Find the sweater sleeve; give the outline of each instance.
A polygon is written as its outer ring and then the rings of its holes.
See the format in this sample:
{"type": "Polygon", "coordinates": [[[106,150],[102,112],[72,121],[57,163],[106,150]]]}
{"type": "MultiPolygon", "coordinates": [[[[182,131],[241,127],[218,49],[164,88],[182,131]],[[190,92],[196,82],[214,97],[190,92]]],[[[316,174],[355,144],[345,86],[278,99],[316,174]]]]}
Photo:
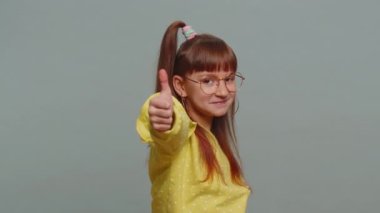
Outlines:
{"type": "Polygon", "coordinates": [[[136,125],[136,129],[143,143],[147,143],[151,146],[155,146],[162,151],[168,153],[172,153],[174,152],[187,141],[187,139],[195,130],[196,124],[188,117],[187,113],[179,101],[173,96],[173,124],[171,129],[163,132],[158,131],[154,130],[150,123],[148,110],[149,102],[154,96],[158,95],[158,92],[148,98],[141,108],[140,114],[137,120],[136,125]]]}

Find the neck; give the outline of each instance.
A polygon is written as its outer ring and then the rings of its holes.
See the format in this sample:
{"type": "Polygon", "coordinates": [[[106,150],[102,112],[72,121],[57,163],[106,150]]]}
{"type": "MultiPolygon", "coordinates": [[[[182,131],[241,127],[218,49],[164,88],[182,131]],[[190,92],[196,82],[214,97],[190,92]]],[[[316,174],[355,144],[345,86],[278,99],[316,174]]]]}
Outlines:
{"type": "Polygon", "coordinates": [[[192,111],[188,111],[188,113],[191,119],[194,121],[203,128],[207,130],[211,131],[212,121],[213,123],[213,117],[202,116],[191,112],[192,111]]]}

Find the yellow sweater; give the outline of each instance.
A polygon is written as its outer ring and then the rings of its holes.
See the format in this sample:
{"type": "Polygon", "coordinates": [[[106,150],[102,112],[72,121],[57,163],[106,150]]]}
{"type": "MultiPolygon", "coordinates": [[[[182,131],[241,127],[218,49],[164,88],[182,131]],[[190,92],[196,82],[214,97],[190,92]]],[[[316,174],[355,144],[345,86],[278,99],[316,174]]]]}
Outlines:
{"type": "Polygon", "coordinates": [[[247,200],[250,193],[249,188],[232,183],[229,162],[219,145],[214,135],[208,130],[207,135],[214,149],[219,164],[223,173],[225,179],[225,183],[219,178],[215,178],[211,181],[202,182],[206,176],[206,169],[200,155],[197,137],[194,132],[197,124],[190,119],[181,104],[173,97],[174,122],[172,129],[164,132],[155,131],[150,124],[148,112],[148,107],[151,96],[144,104],[142,108],[136,124],[137,131],[140,136],[142,141],[150,145],[149,174],[152,185],[151,191],[152,199],[152,213],[159,213],[242,213],[246,211],[247,200]]]}

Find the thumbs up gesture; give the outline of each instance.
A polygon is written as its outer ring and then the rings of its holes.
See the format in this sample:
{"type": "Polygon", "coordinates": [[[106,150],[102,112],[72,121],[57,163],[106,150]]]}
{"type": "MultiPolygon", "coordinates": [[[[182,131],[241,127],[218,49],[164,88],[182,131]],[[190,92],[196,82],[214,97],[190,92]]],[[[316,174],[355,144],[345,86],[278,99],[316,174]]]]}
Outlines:
{"type": "Polygon", "coordinates": [[[161,87],[160,94],[154,97],[150,100],[148,110],[150,122],[153,128],[158,131],[165,131],[171,129],[173,120],[173,102],[171,90],[169,85],[167,72],[163,68],[159,72],[159,79],[161,87]]]}

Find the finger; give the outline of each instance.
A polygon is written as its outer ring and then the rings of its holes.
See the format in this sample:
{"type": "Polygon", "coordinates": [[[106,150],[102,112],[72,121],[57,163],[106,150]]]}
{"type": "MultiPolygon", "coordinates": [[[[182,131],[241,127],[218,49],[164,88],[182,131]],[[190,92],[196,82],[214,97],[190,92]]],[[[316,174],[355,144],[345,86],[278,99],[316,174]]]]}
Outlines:
{"type": "Polygon", "coordinates": [[[150,102],[150,106],[155,108],[164,109],[171,109],[171,104],[169,100],[163,99],[158,96],[157,97],[157,98],[152,99],[150,102]]]}
{"type": "Polygon", "coordinates": [[[166,131],[171,129],[171,125],[165,124],[152,124],[153,129],[157,130],[158,131],[166,131]]]}
{"type": "Polygon", "coordinates": [[[161,89],[161,93],[170,94],[170,95],[172,94],[171,91],[168,80],[168,75],[165,69],[160,69],[159,72],[159,78],[161,89]]]}
{"type": "Polygon", "coordinates": [[[171,125],[173,120],[172,121],[172,117],[168,118],[163,118],[155,116],[153,117],[151,117],[150,120],[152,124],[164,124],[171,125]]]}
{"type": "Polygon", "coordinates": [[[163,109],[152,107],[151,106],[148,110],[149,116],[151,117],[155,116],[163,118],[168,118],[172,117],[173,113],[171,109],[163,109]]]}

